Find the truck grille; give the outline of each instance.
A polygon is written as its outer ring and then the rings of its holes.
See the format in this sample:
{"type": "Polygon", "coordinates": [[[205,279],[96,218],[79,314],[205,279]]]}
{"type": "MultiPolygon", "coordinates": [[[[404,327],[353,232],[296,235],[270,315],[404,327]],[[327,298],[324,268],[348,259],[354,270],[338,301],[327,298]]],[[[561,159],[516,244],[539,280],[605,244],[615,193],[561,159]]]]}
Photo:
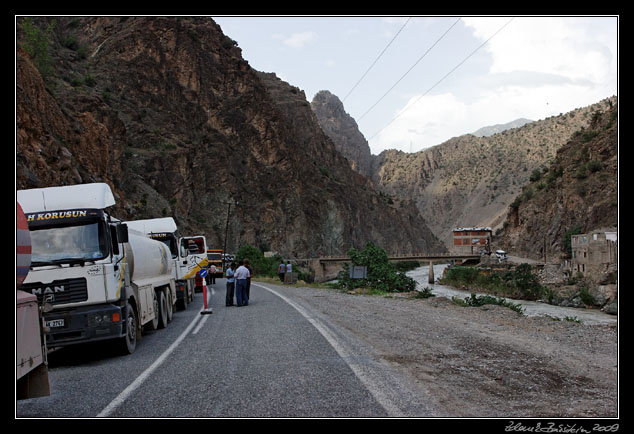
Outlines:
{"type": "Polygon", "coordinates": [[[35,294],[40,305],[45,301],[53,305],[80,302],[85,301],[88,299],[86,278],[75,278],[71,279],[57,280],[50,283],[44,284],[38,282],[30,283],[24,283],[20,288],[21,290],[35,294]]]}

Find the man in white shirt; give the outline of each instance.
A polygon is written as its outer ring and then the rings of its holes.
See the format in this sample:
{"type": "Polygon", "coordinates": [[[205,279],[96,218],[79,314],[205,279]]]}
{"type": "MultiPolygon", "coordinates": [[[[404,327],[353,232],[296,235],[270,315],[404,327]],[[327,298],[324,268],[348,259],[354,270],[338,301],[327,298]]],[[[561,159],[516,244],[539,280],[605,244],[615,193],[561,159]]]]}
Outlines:
{"type": "Polygon", "coordinates": [[[248,269],[245,265],[248,265],[249,263],[248,259],[243,259],[242,264],[238,268],[235,273],[235,283],[236,298],[237,306],[248,306],[248,299],[246,291],[247,284],[247,280],[250,276],[250,273],[248,269]]]}

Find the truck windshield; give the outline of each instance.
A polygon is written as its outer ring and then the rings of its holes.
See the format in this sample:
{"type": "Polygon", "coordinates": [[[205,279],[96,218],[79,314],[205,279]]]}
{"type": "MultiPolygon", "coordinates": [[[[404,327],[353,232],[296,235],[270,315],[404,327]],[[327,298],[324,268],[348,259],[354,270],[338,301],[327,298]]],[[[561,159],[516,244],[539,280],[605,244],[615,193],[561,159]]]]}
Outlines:
{"type": "Polygon", "coordinates": [[[94,261],[105,258],[108,254],[106,238],[101,224],[95,222],[87,224],[70,226],[60,226],[44,228],[30,231],[32,250],[31,260],[34,265],[54,263],[94,261]]]}

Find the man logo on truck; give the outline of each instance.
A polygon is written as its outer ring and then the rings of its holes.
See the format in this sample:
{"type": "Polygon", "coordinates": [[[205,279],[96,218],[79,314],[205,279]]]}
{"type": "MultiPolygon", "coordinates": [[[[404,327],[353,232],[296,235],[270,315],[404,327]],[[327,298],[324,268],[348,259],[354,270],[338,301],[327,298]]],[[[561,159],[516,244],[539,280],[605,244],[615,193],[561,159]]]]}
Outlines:
{"type": "Polygon", "coordinates": [[[42,288],[42,287],[32,289],[32,293],[35,295],[50,294],[52,294],[60,292],[64,292],[65,290],[64,286],[63,285],[61,286],[54,286],[53,288],[49,287],[42,288]]]}

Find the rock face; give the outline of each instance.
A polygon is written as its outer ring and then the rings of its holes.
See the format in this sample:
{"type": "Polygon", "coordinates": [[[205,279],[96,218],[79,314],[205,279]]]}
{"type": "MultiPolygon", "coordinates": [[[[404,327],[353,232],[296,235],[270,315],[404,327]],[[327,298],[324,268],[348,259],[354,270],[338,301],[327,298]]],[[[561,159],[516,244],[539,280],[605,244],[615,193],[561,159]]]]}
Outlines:
{"type": "Polygon", "coordinates": [[[349,161],[351,167],[359,173],[368,177],[372,177],[373,159],[368,142],[359,130],[356,122],[349,114],[345,112],[343,104],[338,97],[332,94],[328,91],[320,91],[314,97],[311,103],[311,107],[326,135],[332,139],[338,151],[342,153],[349,161]]]}
{"type": "MultiPolygon", "coordinates": [[[[297,257],[344,253],[350,247],[361,247],[370,240],[392,253],[444,251],[444,246],[432,235],[411,200],[394,200],[375,191],[370,179],[355,173],[317,123],[303,92],[271,74],[258,73],[242,58],[240,49],[211,19],[176,17],[58,17],[49,44],[54,72],[44,82],[28,55],[18,48],[16,77],[17,109],[17,189],[102,181],[110,184],[117,199],[116,215],[124,219],[135,219],[174,216],[182,235],[205,234],[210,247],[223,246],[225,227],[228,231],[227,248],[233,252],[243,243],[297,257]]],[[[52,18],[33,18],[33,22],[44,30],[52,18]]],[[[18,44],[25,39],[18,22],[18,44]]]]}
{"type": "Polygon", "coordinates": [[[512,205],[504,226],[503,235],[498,242],[507,250],[526,257],[542,260],[545,254],[548,261],[558,262],[566,252],[563,244],[566,232],[576,229],[576,233],[585,233],[599,228],[616,227],[618,222],[618,106],[613,102],[601,110],[596,110],[591,117],[587,128],[577,131],[567,143],[558,150],[556,158],[547,171],[535,174],[512,205]]]}

